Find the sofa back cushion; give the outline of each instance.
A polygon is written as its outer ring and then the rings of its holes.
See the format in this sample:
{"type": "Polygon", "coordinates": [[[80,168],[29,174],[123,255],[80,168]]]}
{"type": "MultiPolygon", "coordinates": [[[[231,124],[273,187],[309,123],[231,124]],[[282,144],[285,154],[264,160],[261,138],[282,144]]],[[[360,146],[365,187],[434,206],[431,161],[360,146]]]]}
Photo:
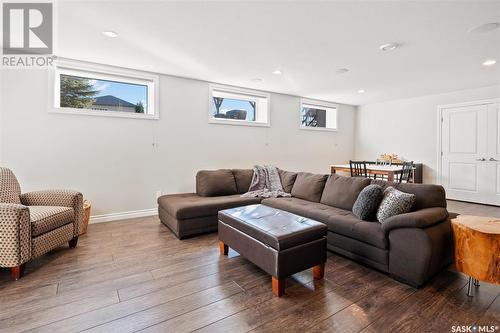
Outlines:
{"type": "Polygon", "coordinates": [[[232,170],[236,184],[237,192],[239,194],[243,194],[247,192],[248,192],[252,180],[253,174],[253,169],[232,169],[232,170]]]}
{"type": "Polygon", "coordinates": [[[391,186],[403,192],[409,193],[415,195],[415,201],[412,207],[411,211],[415,211],[426,208],[439,207],[446,208],[447,205],[445,191],[441,185],[429,184],[400,183],[390,183],[385,181],[377,180],[373,180],[371,183],[381,185],[385,189],[386,187],[391,186]]]}
{"type": "Polygon", "coordinates": [[[371,183],[371,180],[367,178],[355,177],[348,177],[340,176],[336,174],[333,174],[329,176],[322,194],[320,202],[327,205],[351,211],[358,196],[363,189],[371,183]]]}
{"type": "Polygon", "coordinates": [[[322,194],[325,183],[328,177],[327,175],[307,173],[308,172],[299,172],[293,185],[291,192],[292,196],[295,197],[313,202],[319,202],[322,194]]]}
{"type": "Polygon", "coordinates": [[[227,169],[222,169],[218,170],[202,170],[197,173],[196,178],[196,193],[201,196],[208,197],[215,196],[232,195],[237,194],[237,188],[235,178],[232,171],[227,169]]]}
{"type": "Polygon", "coordinates": [[[297,172],[293,172],[287,171],[280,169],[278,169],[278,171],[280,178],[282,186],[285,192],[290,193],[291,193],[292,189],[297,177],[297,172]]]}

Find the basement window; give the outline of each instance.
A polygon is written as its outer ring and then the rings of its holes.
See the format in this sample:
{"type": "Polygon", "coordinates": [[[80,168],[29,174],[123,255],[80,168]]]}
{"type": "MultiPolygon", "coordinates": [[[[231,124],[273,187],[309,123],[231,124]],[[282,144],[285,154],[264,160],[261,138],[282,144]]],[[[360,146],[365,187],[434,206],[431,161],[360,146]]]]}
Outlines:
{"type": "Polygon", "coordinates": [[[209,123],[236,125],[261,126],[270,126],[269,98],[269,94],[252,90],[216,85],[210,85],[209,90],[209,123]]]}
{"type": "Polygon", "coordinates": [[[301,99],[300,118],[299,120],[301,129],[322,130],[333,131],[337,131],[337,105],[328,102],[324,102],[311,100],[301,99]]]}
{"type": "Polygon", "coordinates": [[[158,100],[158,77],[147,73],[102,65],[86,64],[70,61],[62,61],[56,65],[53,77],[53,106],[49,108],[52,112],[76,114],[148,119],[159,119],[158,100]]]}

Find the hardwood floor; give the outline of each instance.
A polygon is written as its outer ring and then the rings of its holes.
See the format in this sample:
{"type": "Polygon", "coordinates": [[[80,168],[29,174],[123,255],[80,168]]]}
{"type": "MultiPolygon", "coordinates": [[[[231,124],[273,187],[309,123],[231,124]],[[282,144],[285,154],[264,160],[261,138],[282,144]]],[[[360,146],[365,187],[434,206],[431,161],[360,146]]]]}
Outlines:
{"type": "Polygon", "coordinates": [[[26,275],[18,281],[11,281],[8,269],[0,269],[0,332],[76,332],[80,331],[103,332],[186,332],[191,331],[214,332],[408,332],[450,332],[452,325],[500,325],[500,287],[482,283],[473,298],[466,297],[466,278],[451,270],[444,271],[422,288],[418,290],[397,282],[381,273],[331,253],[326,264],[324,280],[314,280],[310,269],[288,278],[285,294],[282,298],[272,297],[270,277],[230,249],[228,257],[220,256],[216,233],[179,241],[154,217],[138,219],[89,225],[88,233],[80,238],[76,249],[60,248],[26,266],[26,275]]]}

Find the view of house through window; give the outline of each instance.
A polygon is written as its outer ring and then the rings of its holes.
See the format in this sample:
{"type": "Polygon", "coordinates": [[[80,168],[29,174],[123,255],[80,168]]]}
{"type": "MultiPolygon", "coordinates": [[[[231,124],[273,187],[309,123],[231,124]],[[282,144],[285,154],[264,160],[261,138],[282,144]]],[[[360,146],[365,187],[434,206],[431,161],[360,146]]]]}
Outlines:
{"type": "Polygon", "coordinates": [[[306,103],[302,103],[301,112],[301,127],[305,128],[328,129],[337,129],[337,108],[333,106],[326,106],[319,104],[320,105],[306,103]]]}
{"type": "Polygon", "coordinates": [[[256,107],[256,102],[252,100],[245,100],[235,99],[220,97],[212,97],[212,106],[213,114],[214,118],[231,119],[253,121],[255,121],[256,107]]]}
{"type": "Polygon", "coordinates": [[[64,108],[85,109],[104,111],[114,111],[134,113],[148,113],[148,86],[144,85],[106,80],[62,74],[60,74],[60,107],[64,108]]]}
{"type": "Polygon", "coordinates": [[[251,125],[269,125],[269,111],[268,107],[269,101],[269,95],[261,92],[238,88],[210,85],[210,121],[216,123],[227,123],[251,125]]]}

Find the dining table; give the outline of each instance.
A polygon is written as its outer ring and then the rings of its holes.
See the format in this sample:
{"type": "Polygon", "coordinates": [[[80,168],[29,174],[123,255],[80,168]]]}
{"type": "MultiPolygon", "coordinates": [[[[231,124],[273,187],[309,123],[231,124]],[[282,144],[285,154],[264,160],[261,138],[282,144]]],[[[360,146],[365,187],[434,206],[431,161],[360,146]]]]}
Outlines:
{"type": "MultiPolygon", "coordinates": [[[[371,175],[379,175],[387,177],[387,181],[391,182],[395,180],[395,176],[401,173],[403,169],[403,165],[387,165],[367,164],[366,167],[367,173],[371,175]]],[[[350,172],[350,164],[336,164],[331,166],[331,173],[333,174],[337,172],[350,172]]]]}

